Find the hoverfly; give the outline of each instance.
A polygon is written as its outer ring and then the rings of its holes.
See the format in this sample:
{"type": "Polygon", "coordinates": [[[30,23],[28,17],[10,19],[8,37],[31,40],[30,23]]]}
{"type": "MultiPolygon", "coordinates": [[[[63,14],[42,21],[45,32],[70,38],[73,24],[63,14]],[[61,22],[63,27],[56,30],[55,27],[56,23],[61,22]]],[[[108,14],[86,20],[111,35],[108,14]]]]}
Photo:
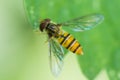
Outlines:
{"type": "Polygon", "coordinates": [[[63,23],[55,23],[53,22],[49,19],[45,19],[40,22],[39,29],[42,32],[46,32],[48,36],[49,47],[50,57],[49,55],[50,61],[50,67],[52,72],[55,76],[59,75],[60,71],[62,70],[63,62],[64,52],[62,48],[63,47],[64,47],[70,51],[76,54],[82,55],[83,53],[82,48],[80,44],[72,35],[65,31],[61,29],[61,27],[65,27],[70,28],[75,32],[79,32],[92,29],[93,28],[103,20],[105,18],[100,14],[92,14],[85,16],[81,17],[68,21],[67,21],[63,23]]]}

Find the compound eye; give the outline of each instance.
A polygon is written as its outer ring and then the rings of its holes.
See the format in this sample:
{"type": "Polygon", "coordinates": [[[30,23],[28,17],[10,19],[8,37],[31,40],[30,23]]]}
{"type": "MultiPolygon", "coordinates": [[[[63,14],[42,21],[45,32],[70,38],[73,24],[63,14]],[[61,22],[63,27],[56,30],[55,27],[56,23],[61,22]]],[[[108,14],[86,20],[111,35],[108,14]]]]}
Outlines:
{"type": "Polygon", "coordinates": [[[39,27],[39,28],[42,33],[44,29],[46,24],[45,23],[41,23],[39,27]]]}
{"type": "Polygon", "coordinates": [[[43,31],[50,22],[50,19],[43,19],[45,20],[41,21],[39,28],[39,29],[42,33],[43,31]]]}

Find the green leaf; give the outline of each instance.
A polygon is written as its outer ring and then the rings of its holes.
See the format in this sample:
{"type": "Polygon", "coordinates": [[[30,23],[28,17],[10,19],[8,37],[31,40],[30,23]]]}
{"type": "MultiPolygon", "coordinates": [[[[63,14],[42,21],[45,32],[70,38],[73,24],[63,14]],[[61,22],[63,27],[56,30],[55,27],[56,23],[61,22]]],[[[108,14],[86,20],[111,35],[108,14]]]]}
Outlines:
{"type": "MultiPolygon", "coordinates": [[[[120,61],[119,63],[120,59],[120,48],[116,48],[114,52],[113,50],[111,57],[107,66],[107,72],[110,79],[111,80],[120,80],[120,61]]],[[[120,46],[119,45],[119,47],[120,47],[120,46]]]]}
{"type": "MultiPolygon", "coordinates": [[[[93,80],[98,74],[102,69],[106,69],[111,80],[119,80],[120,73],[119,70],[120,66],[119,65],[120,58],[119,57],[120,50],[119,52],[120,38],[120,18],[120,5],[119,7],[120,1],[118,0],[63,0],[65,1],[57,0],[50,0],[52,1],[46,0],[25,0],[25,6],[28,18],[34,29],[35,28],[39,26],[39,21],[40,21],[45,18],[49,18],[56,22],[62,22],[84,15],[91,13],[101,13],[103,14],[105,18],[104,22],[97,27],[89,31],[85,31],[80,33],[71,32],[69,29],[65,28],[62,28],[72,34],[80,43],[82,45],[84,54],[83,56],[77,55],[78,63],[80,66],[84,75],[89,79],[93,80]],[[115,75],[110,75],[113,74],[115,75]]],[[[67,53],[67,50],[64,52],[67,53]]]]}
{"type": "Polygon", "coordinates": [[[106,67],[108,75],[110,80],[120,80],[120,63],[119,65],[120,57],[120,45],[119,47],[120,43],[120,31],[119,31],[120,29],[119,24],[120,26],[119,18],[118,18],[120,15],[119,16],[120,12],[118,9],[115,8],[120,8],[119,4],[120,2],[120,1],[116,0],[117,1],[112,1],[106,0],[110,2],[108,4],[107,2],[107,7],[104,1],[104,6],[106,6],[104,9],[105,12],[106,10],[107,19],[107,23],[105,23],[110,25],[108,26],[110,26],[108,30],[112,31],[110,33],[110,34],[112,38],[111,37],[112,42],[111,40],[111,45],[109,45],[113,47],[112,48],[110,54],[109,60],[107,64],[107,69],[106,67]],[[113,5],[114,5],[114,7],[110,6],[113,5]]]}

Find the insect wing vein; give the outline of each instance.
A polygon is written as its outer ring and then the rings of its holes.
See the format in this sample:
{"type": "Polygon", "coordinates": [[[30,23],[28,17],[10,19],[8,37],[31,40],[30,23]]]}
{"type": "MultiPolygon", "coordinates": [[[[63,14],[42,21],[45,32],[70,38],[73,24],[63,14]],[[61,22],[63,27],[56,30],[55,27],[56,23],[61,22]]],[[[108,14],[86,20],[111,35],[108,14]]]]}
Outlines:
{"type": "Polygon", "coordinates": [[[49,55],[50,61],[50,66],[52,73],[56,76],[58,76],[60,73],[62,69],[63,65],[63,60],[64,54],[63,50],[61,46],[57,41],[58,40],[52,39],[49,41],[49,47],[50,51],[49,49],[50,53],[50,57],[49,55]]]}
{"type": "Polygon", "coordinates": [[[71,20],[64,23],[62,23],[62,25],[72,29],[74,31],[80,31],[89,30],[93,28],[98,24],[103,21],[104,18],[103,15],[99,14],[89,14],[91,15],[84,16],[71,20]]]}

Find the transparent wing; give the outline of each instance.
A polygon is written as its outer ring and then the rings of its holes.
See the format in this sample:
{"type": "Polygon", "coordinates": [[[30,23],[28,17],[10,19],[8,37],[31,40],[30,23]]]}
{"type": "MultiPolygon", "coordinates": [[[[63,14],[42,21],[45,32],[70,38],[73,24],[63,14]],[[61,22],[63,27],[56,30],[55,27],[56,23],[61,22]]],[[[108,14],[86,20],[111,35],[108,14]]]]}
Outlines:
{"type": "Polygon", "coordinates": [[[60,73],[62,69],[63,65],[63,61],[64,53],[62,47],[57,41],[58,40],[53,39],[52,38],[49,42],[50,56],[49,54],[50,62],[50,66],[52,73],[56,76],[58,76],[60,73]]]}
{"type": "Polygon", "coordinates": [[[99,14],[89,14],[91,15],[83,16],[79,18],[74,19],[61,24],[62,26],[66,26],[66,27],[70,28],[75,31],[80,31],[89,30],[93,28],[102,21],[103,21],[104,18],[103,15],[99,14]]]}

